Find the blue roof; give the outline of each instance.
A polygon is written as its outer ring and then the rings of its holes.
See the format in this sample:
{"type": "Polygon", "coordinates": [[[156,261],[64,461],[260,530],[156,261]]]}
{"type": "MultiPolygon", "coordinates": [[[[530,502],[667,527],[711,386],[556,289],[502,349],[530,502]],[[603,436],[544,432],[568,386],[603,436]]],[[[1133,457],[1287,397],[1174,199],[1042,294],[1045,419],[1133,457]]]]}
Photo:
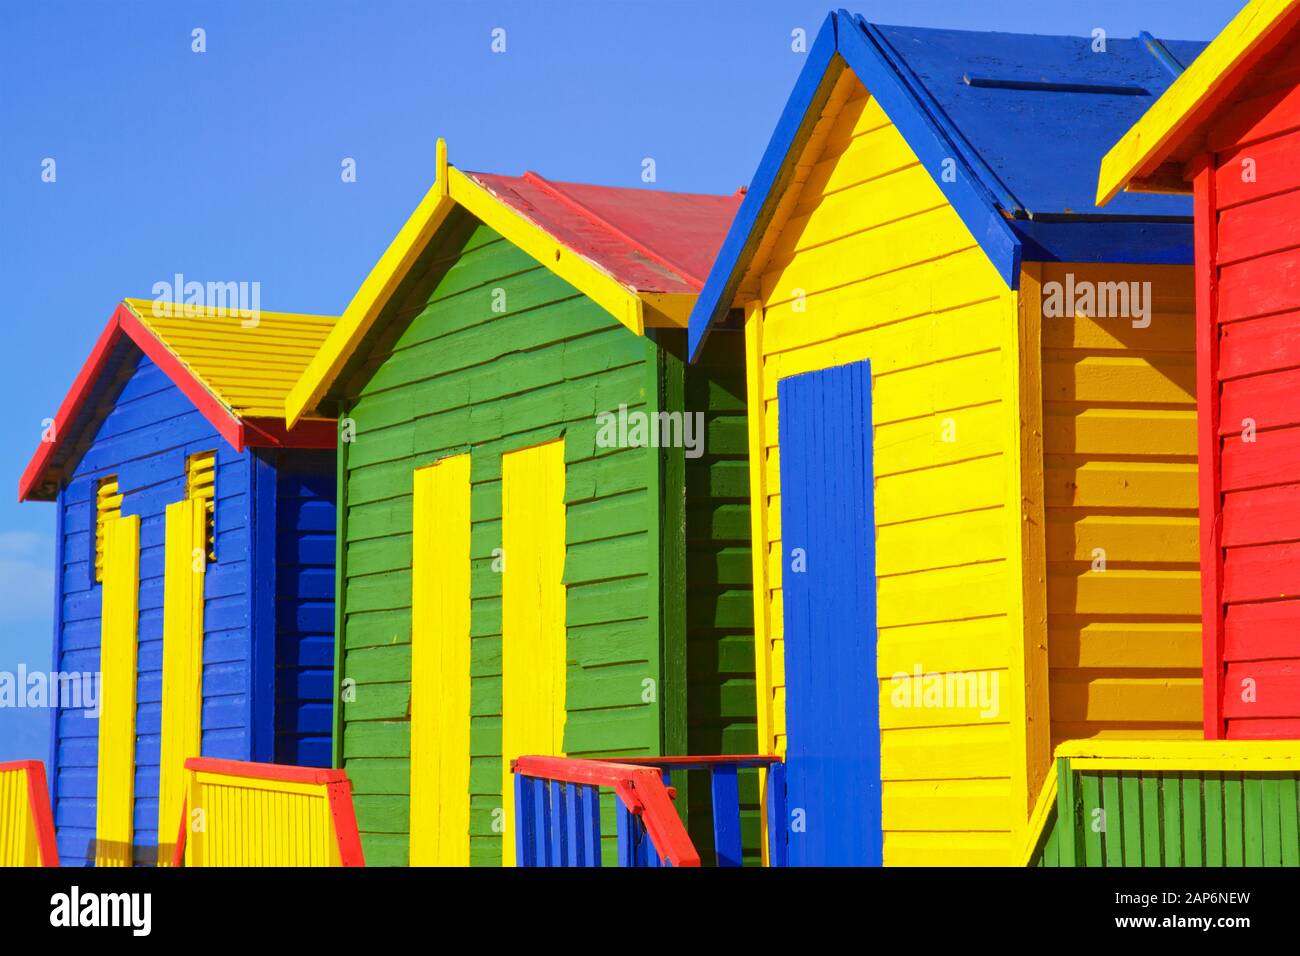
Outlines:
{"type": "Polygon", "coordinates": [[[849,67],[874,96],[934,178],[1011,289],[1018,286],[1021,261],[1188,263],[1192,262],[1192,208],[1186,196],[1125,193],[1102,210],[1094,205],[1096,174],[1102,156],[1137,120],[1207,44],[1193,41],[1159,41],[1144,33],[1133,39],[1105,39],[1105,51],[1093,52],[1094,38],[990,33],[876,25],[841,10],[824,23],[690,318],[690,352],[695,358],[711,326],[725,315],[842,66],[849,67]],[[944,178],[939,173],[947,159],[957,160],[958,176],[944,178]]]}
{"type": "MultiPolygon", "coordinates": [[[[1177,76],[1157,53],[1159,41],[1140,39],[1106,39],[1104,52],[1094,52],[1092,38],[973,32],[864,24],[865,29],[884,41],[878,45],[901,75],[915,77],[932,102],[926,105],[949,130],[966,141],[977,158],[972,167],[998,197],[1000,208],[1017,215],[1191,216],[1190,198],[1184,196],[1125,193],[1104,210],[1095,205],[1097,171],[1104,154],[1148,109],[1177,76]]],[[[1161,44],[1182,69],[1208,44],[1201,42],[1171,41],[1161,44]]]]}

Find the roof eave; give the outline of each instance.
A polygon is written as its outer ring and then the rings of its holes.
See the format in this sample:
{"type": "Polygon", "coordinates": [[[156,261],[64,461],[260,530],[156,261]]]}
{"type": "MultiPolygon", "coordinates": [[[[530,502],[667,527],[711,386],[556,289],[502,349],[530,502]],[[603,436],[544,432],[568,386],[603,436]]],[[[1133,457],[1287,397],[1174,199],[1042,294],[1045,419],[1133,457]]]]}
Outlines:
{"type": "Polygon", "coordinates": [[[49,470],[59,450],[70,438],[68,430],[84,409],[97,382],[104,373],[115,348],[123,337],[127,338],[155,364],[236,451],[242,453],[248,445],[246,424],[204,385],[170,348],[148,329],[124,301],[116,306],[107,325],[60,407],[50,431],[50,441],[44,441],[31,460],[20,480],[19,501],[52,500],[52,490],[61,479],[50,476],[49,470]]]}
{"type": "Polygon", "coordinates": [[[745,197],[690,318],[689,352],[692,362],[698,357],[711,328],[729,311],[765,229],[770,222],[793,167],[809,137],[842,67],[847,66],[871,93],[928,170],[939,170],[946,159],[955,158],[965,174],[948,183],[942,175],[932,177],[1011,290],[1019,287],[1022,244],[994,199],[940,123],[919,100],[860,19],[843,9],[831,14],[820,30],[745,197]]]}
{"type": "Polygon", "coordinates": [[[286,422],[291,429],[302,419],[315,413],[330,395],[357,349],[376,326],[394,292],[454,208],[463,208],[587,296],[636,334],[644,336],[647,326],[683,326],[688,309],[681,293],[660,293],[630,288],[591,259],[574,250],[470,176],[448,165],[445,141],[438,141],[436,182],[367,277],[328,339],[290,392],[285,404],[286,422]]]}
{"type": "Polygon", "coordinates": [[[1220,33],[1103,157],[1099,170],[1097,206],[1103,206],[1122,190],[1140,183],[1143,191],[1170,191],[1171,181],[1179,172],[1165,161],[1192,135],[1219,104],[1232,95],[1259,59],[1270,51],[1275,43],[1300,23],[1300,0],[1252,0],[1220,33]]]}

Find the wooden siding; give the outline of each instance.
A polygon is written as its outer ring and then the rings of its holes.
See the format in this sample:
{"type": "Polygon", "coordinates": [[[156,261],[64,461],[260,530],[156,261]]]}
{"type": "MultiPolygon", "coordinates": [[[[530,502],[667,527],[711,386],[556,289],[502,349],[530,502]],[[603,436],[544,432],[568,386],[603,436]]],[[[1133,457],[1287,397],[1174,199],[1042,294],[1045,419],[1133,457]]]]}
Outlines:
{"type": "MultiPolygon", "coordinates": [[[[134,802],[134,838],[137,855],[152,862],[158,833],[157,799],[161,712],[165,508],[186,496],[185,460],[189,455],[221,448],[218,458],[217,548],[222,562],[208,568],[204,664],[204,755],[248,760],[249,617],[247,605],[248,461],[225,446],[211,425],[151,361],[137,354],[122,374],[125,380],[113,408],[88,446],[63,494],[64,564],[59,585],[63,620],[57,671],[94,672],[99,669],[101,587],[93,581],[95,496],[100,478],[116,474],[123,496],[122,513],[141,517],[138,676],[134,802]]],[[[82,709],[62,709],[57,716],[54,809],[61,858],[70,866],[84,863],[95,833],[97,719],[88,719],[82,709]]]]}
{"type": "Polygon", "coordinates": [[[1220,532],[1205,557],[1216,564],[1217,580],[1205,606],[1210,690],[1206,695],[1206,731],[1234,739],[1294,739],[1300,735],[1300,599],[1300,521],[1295,499],[1300,478],[1300,405],[1296,398],[1300,352],[1295,331],[1300,292],[1294,277],[1300,258],[1295,221],[1300,208],[1300,172],[1294,160],[1300,144],[1294,49],[1286,49],[1286,60],[1262,72],[1245,97],[1224,110],[1208,136],[1214,164],[1197,191],[1197,226],[1214,224],[1201,267],[1209,269],[1206,346],[1212,343],[1217,355],[1203,355],[1214,406],[1212,447],[1204,450],[1205,466],[1212,471],[1213,511],[1205,515],[1220,532]]]}
{"type": "Polygon", "coordinates": [[[295,451],[276,454],[275,547],[275,673],[274,762],[293,766],[328,767],[331,762],[331,717],[335,683],[333,676],[336,515],[335,452],[295,451]]]}
{"type": "MultiPolygon", "coordinates": [[[[714,330],[698,360],[685,371],[685,410],[704,415],[705,437],[701,456],[685,458],[688,712],[687,749],[688,754],[745,754],[757,752],[753,615],[744,339],[738,331],[714,330]]],[[[705,866],[714,860],[710,790],[707,773],[692,773],[687,790],[689,831],[705,866]]],[[[757,771],[740,773],[742,845],[747,863],[758,863],[764,825],[760,812],[757,771]]]]}
{"type": "Polygon", "coordinates": [[[1047,599],[1052,741],[1111,735],[1194,737],[1201,735],[1200,616],[1196,473],[1195,315],[1192,267],[1049,263],[1040,268],[1045,300],[1057,292],[1069,315],[1042,315],[1043,470],[1046,502],[1047,599]],[[1149,326],[1144,318],[1089,316],[1063,302],[1068,289],[1101,288],[1101,283],[1150,284],[1149,326]]]}
{"type": "Polygon", "coordinates": [[[653,348],[534,260],[467,215],[457,213],[393,298],[396,320],[370,352],[352,384],[344,418],[356,424],[356,438],[345,453],[346,562],[343,586],[343,677],[356,681],[355,700],[343,705],[342,760],[355,788],[355,802],[367,860],[372,865],[402,865],[408,861],[412,496],[414,471],[451,454],[471,453],[472,575],[471,863],[486,866],[501,863],[501,576],[492,565],[501,546],[501,457],[506,452],[565,436],[566,485],[568,688],[564,751],[571,755],[650,755],[660,751],[659,698],[646,694],[644,681],[660,682],[658,594],[650,568],[658,562],[658,500],[650,495],[653,454],[645,449],[596,447],[597,411],[645,408],[653,348]],[[504,297],[505,312],[493,312],[494,294],[504,297]]]}
{"type": "Polygon", "coordinates": [[[751,364],[751,458],[761,473],[752,488],[764,553],[755,568],[766,578],[757,602],[757,627],[765,654],[760,656],[760,725],[767,728],[759,746],[783,752],[785,735],[777,382],[785,376],[869,358],[874,372],[879,647],[885,864],[1006,863],[1032,797],[1026,775],[1019,515],[1018,430],[1015,406],[1017,321],[1016,300],[903,138],[854,77],[846,74],[831,101],[845,103],[827,120],[816,155],[805,157],[796,174],[797,189],[759,279],[761,313],[748,323],[751,364]],[[974,671],[1000,683],[1000,707],[988,718],[969,708],[912,708],[890,703],[897,673],[911,674],[917,666],[924,672],[974,671]]]}
{"type": "Polygon", "coordinates": [[[1296,327],[1300,288],[1295,279],[1299,256],[1300,170],[1295,161],[1300,142],[1300,114],[1293,52],[1263,71],[1239,100],[1221,111],[1207,136],[1207,147],[1215,151],[1208,171],[1197,181],[1197,214],[1206,253],[1197,257],[1206,289],[1202,359],[1206,393],[1214,404],[1202,454],[1211,506],[1203,515],[1204,526],[1219,529],[1203,559],[1213,564],[1206,597],[1207,668],[1206,727],[1208,734],[1232,739],[1295,738],[1300,735],[1300,532],[1297,486],[1300,480],[1300,403],[1297,399],[1300,359],[1296,327]]]}

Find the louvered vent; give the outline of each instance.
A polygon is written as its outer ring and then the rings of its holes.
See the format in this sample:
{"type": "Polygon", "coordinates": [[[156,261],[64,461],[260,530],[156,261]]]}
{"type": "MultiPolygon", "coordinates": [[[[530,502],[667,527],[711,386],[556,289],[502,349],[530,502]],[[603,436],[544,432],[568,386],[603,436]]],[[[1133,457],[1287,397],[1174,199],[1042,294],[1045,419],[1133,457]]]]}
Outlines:
{"type": "Polygon", "coordinates": [[[206,532],[205,537],[208,562],[216,562],[215,543],[215,485],[216,455],[215,451],[191,456],[187,462],[187,496],[190,501],[202,501],[205,507],[206,521],[206,532]]]}
{"type": "Polygon", "coordinates": [[[107,522],[120,517],[123,497],[119,492],[118,478],[114,476],[102,479],[97,487],[96,515],[95,582],[102,583],[104,579],[105,545],[105,530],[107,522]]]}

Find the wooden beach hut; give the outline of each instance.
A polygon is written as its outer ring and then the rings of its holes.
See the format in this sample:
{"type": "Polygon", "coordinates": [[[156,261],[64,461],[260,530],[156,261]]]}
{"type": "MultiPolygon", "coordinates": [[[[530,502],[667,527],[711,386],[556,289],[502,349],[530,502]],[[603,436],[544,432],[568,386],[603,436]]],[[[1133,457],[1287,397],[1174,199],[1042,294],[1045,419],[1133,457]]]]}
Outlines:
{"type": "Polygon", "coordinates": [[[1254,0],[1231,22],[1198,59],[1112,148],[1101,163],[1098,204],[1123,202],[1133,191],[1192,194],[1196,229],[1197,350],[1205,736],[1211,739],[1300,738],[1300,301],[1300,45],[1300,3],[1254,0]]]}
{"type": "MultiPolygon", "coordinates": [[[[623,756],[754,751],[743,354],[740,336],[724,336],[689,374],[684,366],[686,317],[740,199],[550,181],[532,172],[517,176],[464,172],[449,166],[440,140],[435,184],[387,249],[287,402],[288,421],[310,413],[340,418],[340,542],[337,669],[343,690],[335,727],[335,762],[352,779],[366,859],[373,865],[512,865],[516,854],[512,758],[523,755],[623,756]]],[[[750,847],[757,848],[758,814],[751,786],[746,826],[750,847]]],[[[695,787],[688,802],[707,810],[708,790],[695,787]]]]}
{"type": "Polygon", "coordinates": [[[119,304],[21,480],[20,499],[57,503],[56,619],[52,665],[61,688],[53,718],[50,764],[58,853],[65,865],[170,862],[181,816],[185,759],[196,756],[324,767],[329,761],[333,610],[335,422],[316,418],[285,429],[283,399],[337,320],[328,317],[219,309],[128,299],[119,304]]]}
{"type": "Polygon", "coordinates": [[[1201,732],[1191,208],[1178,196],[1125,196],[1103,211],[1092,204],[1098,158],[1199,53],[1200,43],[984,33],[881,26],[841,11],[826,19],[690,319],[691,355],[701,355],[719,330],[745,328],[748,382],[759,746],[787,759],[790,863],[1005,864],[1017,859],[1057,743],[1079,737],[1196,737],[1201,732]]]}

